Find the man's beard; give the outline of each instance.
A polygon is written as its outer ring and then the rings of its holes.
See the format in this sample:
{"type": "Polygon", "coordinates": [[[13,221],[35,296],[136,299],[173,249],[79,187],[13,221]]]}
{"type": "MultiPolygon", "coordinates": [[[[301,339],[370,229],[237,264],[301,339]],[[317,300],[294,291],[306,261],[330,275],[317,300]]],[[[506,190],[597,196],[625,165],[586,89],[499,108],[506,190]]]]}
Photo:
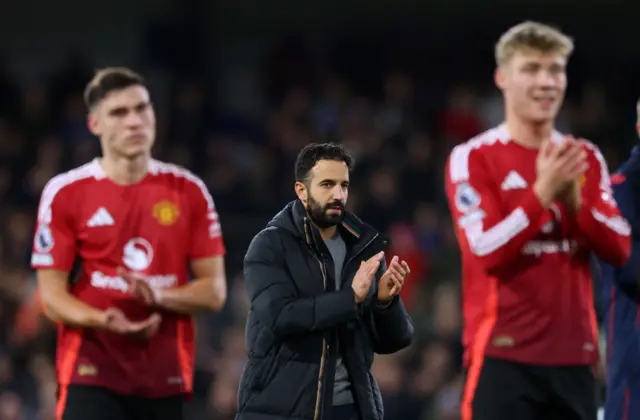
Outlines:
{"type": "Polygon", "coordinates": [[[324,229],[335,226],[342,222],[344,216],[345,206],[341,201],[334,201],[323,206],[321,205],[309,195],[308,200],[308,208],[307,210],[310,217],[317,227],[324,229]],[[329,209],[339,209],[340,213],[329,213],[329,209]]]}

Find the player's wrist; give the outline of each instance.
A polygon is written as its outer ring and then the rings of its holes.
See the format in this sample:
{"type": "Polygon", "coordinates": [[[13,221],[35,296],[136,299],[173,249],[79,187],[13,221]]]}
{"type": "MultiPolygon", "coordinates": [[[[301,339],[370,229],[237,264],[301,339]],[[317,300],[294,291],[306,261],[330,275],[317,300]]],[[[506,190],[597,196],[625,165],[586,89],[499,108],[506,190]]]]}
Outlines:
{"type": "Polygon", "coordinates": [[[100,311],[96,310],[95,312],[91,312],[87,314],[86,319],[85,317],[84,325],[91,328],[104,329],[108,328],[109,322],[110,317],[108,311],[100,311]]]}
{"type": "Polygon", "coordinates": [[[379,289],[376,293],[375,297],[375,301],[379,304],[385,305],[390,302],[393,298],[393,296],[389,294],[385,295],[381,295],[379,289]]]}
{"type": "Polygon", "coordinates": [[[151,288],[152,295],[153,301],[156,306],[162,306],[163,303],[165,299],[165,292],[163,289],[159,288],[151,288]]]}
{"type": "Polygon", "coordinates": [[[542,180],[538,179],[535,183],[533,187],[533,191],[536,196],[541,204],[545,209],[549,208],[553,201],[555,196],[555,191],[550,187],[548,183],[547,183],[542,180]]]}
{"type": "Polygon", "coordinates": [[[569,211],[574,215],[579,212],[582,205],[582,198],[579,190],[576,191],[573,187],[568,192],[566,198],[566,205],[569,211]]]}
{"type": "Polygon", "coordinates": [[[390,307],[392,303],[396,302],[397,296],[398,295],[394,295],[385,300],[377,299],[375,305],[378,309],[386,309],[390,307]]]}

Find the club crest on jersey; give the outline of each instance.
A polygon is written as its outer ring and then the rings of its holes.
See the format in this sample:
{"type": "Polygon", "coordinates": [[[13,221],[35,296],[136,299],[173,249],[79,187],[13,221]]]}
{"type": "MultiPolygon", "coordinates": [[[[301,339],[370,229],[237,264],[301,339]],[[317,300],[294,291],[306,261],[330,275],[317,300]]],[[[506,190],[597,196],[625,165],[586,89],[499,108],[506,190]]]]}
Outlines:
{"type": "Polygon", "coordinates": [[[467,183],[463,183],[458,185],[455,192],[455,205],[459,212],[465,213],[471,210],[478,208],[480,204],[481,200],[480,196],[477,192],[472,186],[467,183]]]}
{"type": "Polygon", "coordinates": [[[35,238],[35,249],[40,253],[47,253],[52,249],[54,245],[54,241],[53,236],[50,229],[47,225],[40,225],[36,233],[35,238]]]}
{"type": "Polygon", "coordinates": [[[179,210],[177,205],[167,200],[162,200],[154,205],[153,210],[153,216],[161,225],[165,226],[169,226],[174,224],[177,220],[179,216],[179,210]]]}

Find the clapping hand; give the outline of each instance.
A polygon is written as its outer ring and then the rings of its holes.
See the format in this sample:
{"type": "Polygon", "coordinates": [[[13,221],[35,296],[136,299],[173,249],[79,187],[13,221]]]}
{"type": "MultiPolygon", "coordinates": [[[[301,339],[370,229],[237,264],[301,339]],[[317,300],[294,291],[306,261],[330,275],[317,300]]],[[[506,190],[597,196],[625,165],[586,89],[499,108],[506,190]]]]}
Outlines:
{"type": "Polygon", "coordinates": [[[399,294],[403,286],[405,278],[410,272],[409,266],[405,261],[399,262],[398,256],[394,256],[391,261],[390,266],[380,279],[378,285],[378,291],[377,298],[378,302],[385,303],[389,302],[393,297],[399,294]]]}
{"type": "Polygon", "coordinates": [[[355,275],[352,282],[352,286],[357,304],[364,301],[368,295],[376,272],[379,268],[381,262],[385,252],[380,252],[369,259],[369,260],[361,262],[360,268],[355,275]]]}
{"type": "Polygon", "coordinates": [[[161,289],[152,287],[147,281],[144,275],[138,273],[127,271],[122,268],[118,268],[118,274],[129,286],[129,290],[134,296],[150,306],[159,305],[161,298],[161,289]]]}
{"type": "Polygon", "coordinates": [[[569,185],[559,192],[557,196],[560,202],[564,205],[567,210],[573,214],[577,214],[580,208],[582,200],[581,193],[581,188],[580,181],[576,180],[569,183],[569,185]]]}
{"type": "MultiPolygon", "coordinates": [[[[580,178],[571,181],[563,188],[559,191],[557,197],[563,204],[567,210],[576,215],[580,208],[582,199],[581,194],[581,184],[584,180],[586,175],[583,173],[580,178]]],[[[584,140],[577,140],[569,135],[565,140],[570,147],[582,149],[583,147],[584,140]]],[[[585,165],[585,171],[587,168],[585,165]]]]}
{"type": "Polygon", "coordinates": [[[155,312],[146,319],[141,321],[131,321],[118,309],[110,306],[104,313],[104,328],[118,334],[130,336],[143,339],[147,339],[153,336],[159,329],[161,322],[161,316],[155,312]]]}
{"type": "Polygon", "coordinates": [[[556,199],[563,201],[571,211],[576,210],[579,205],[579,197],[575,198],[579,191],[579,181],[584,174],[588,167],[587,154],[581,142],[577,141],[571,137],[567,137],[561,143],[555,143],[550,141],[543,144],[538,154],[536,162],[536,181],[533,188],[541,203],[547,208],[556,199]]]}

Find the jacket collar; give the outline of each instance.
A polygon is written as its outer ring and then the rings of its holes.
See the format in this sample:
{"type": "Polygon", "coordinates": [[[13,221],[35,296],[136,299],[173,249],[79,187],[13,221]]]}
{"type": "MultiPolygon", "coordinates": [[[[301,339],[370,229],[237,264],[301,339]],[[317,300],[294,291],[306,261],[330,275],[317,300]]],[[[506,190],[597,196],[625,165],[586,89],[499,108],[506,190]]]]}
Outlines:
{"type": "MultiPolygon", "coordinates": [[[[319,239],[319,230],[311,221],[305,208],[300,200],[295,200],[292,204],[292,212],[295,225],[301,236],[305,238],[308,244],[312,245],[316,244],[319,239]]],[[[372,238],[380,233],[369,225],[365,223],[358,217],[354,214],[345,210],[345,214],[339,228],[350,236],[357,242],[362,239],[364,240],[372,238]]]]}

